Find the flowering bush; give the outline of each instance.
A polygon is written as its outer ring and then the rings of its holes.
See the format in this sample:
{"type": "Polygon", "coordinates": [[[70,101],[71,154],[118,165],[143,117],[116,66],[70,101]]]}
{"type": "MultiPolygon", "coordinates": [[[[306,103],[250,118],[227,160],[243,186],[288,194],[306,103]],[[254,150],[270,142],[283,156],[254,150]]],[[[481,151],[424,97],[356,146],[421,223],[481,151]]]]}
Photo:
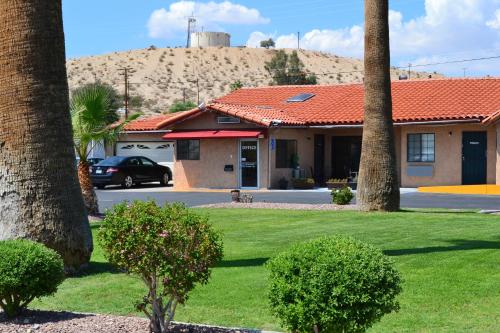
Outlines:
{"type": "Polygon", "coordinates": [[[270,271],[270,286],[269,297],[273,314],[279,318],[284,326],[293,332],[307,333],[332,332],[363,332],[384,315],[400,308],[396,298],[401,290],[401,279],[392,261],[379,250],[371,246],[347,237],[325,237],[295,246],[268,262],[267,266],[270,271]]]}
{"type": "Polygon", "coordinates": [[[34,298],[51,295],[56,292],[59,285],[65,279],[63,261],[59,254],[41,244],[25,240],[10,240],[6,241],[0,241],[0,306],[9,318],[18,315],[34,298]]]}
{"type": "Polygon", "coordinates": [[[153,202],[143,202],[137,201],[129,205],[125,203],[115,206],[113,210],[107,213],[98,236],[107,258],[112,263],[130,273],[139,275],[147,286],[149,291],[142,301],[137,304],[137,309],[144,312],[150,320],[150,328],[153,333],[167,332],[170,322],[174,317],[176,306],[185,303],[189,293],[197,283],[206,284],[211,274],[210,268],[222,258],[223,249],[220,235],[213,230],[206,217],[197,214],[180,204],[165,205],[161,207],[153,202]]]}
{"type": "Polygon", "coordinates": [[[347,205],[351,202],[354,197],[354,195],[352,191],[349,187],[345,186],[344,187],[331,190],[332,202],[338,205],[347,205]]]}

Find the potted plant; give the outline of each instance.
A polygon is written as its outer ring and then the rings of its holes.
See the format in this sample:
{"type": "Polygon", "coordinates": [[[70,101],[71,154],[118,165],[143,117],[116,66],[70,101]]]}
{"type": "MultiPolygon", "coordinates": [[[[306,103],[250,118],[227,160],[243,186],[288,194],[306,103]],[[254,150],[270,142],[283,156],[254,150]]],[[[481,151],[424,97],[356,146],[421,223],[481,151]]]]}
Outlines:
{"type": "Polygon", "coordinates": [[[292,174],[293,178],[300,178],[300,171],[299,160],[299,156],[296,154],[292,154],[291,157],[291,163],[293,170],[292,169],[292,174]]]}
{"type": "Polygon", "coordinates": [[[294,178],[293,181],[293,188],[296,189],[313,189],[315,185],[315,183],[314,179],[310,178],[294,178]]]}
{"type": "Polygon", "coordinates": [[[348,179],[341,179],[331,178],[326,182],[328,189],[332,190],[333,189],[340,189],[348,185],[348,179]]]}
{"type": "Polygon", "coordinates": [[[279,189],[285,190],[288,189],[288,183],[289,183],[287,179],[285,177],[281,177],[278,182],[279,189]]]}

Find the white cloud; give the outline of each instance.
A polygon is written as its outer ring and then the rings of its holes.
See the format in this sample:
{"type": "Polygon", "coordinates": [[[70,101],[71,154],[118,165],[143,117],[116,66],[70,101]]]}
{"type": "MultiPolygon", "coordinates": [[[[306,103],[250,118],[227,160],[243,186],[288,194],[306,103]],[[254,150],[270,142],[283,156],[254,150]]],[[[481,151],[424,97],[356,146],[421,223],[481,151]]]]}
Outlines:
{"type": "Polygon", "coordinates": [[[205,3],[190,1],[180,1],[171,4],[168,9],[162,8],[154,11],[151,15],[147,25],[150,38],[170,38],[187,29],[187,17],[193,15],[196,17],[198,27],[204,27],[206,31],[212,29],[223,30],[220,24],[246,25],[267,24],[270,20],[262,16],[260,12],[256,9],[249,8],[229,1],[217,2],[212,1],[205,3]]]}
{"type": "Polygon", "coordinates": [[[260,47],[260,42],[264,40],[268,40],[270,38],[275,38],[275,34],[266,34],[262,32],[257,31],[252,33],[251,34],[246,44],[247,47],[251,47],[255,48],[260,47]]]}
{"type": "Polygon", "coordinates": [[[495,13],[495,17],[491,20],[486,23],[487,26],[493,29],[496,29],[500,30],[500,9],[497,9],[495,13]]]}
{"type": "MultiPolygon", "coordinates": [[[[391,38],[391,53],[394,64],[441,62],[451,60],[491,56],[500,54],[500,0],[425,0],[425,14],[420,17],[405,20],[403,13],[391,10],[389,14],[389,19],[391,38]]],[[[301,47],[308,49],[331,52],[339,55],[361,57],[363,53],[364,35],[362,24],[347,28],[334,30],[313,30],[305,34],[301,40],[301,47]]],[[[444,67],[421,68],[425,70],[449,71],[449,74],[461,74],[463,67],[468,67],[468,74],[484,75],[485,74],[500,75],[500,67],[497,62],[460,64],[444,67]]],[[[276,36],[277,47],[296,47],[297,43],[295,35],[276,36]]]]}

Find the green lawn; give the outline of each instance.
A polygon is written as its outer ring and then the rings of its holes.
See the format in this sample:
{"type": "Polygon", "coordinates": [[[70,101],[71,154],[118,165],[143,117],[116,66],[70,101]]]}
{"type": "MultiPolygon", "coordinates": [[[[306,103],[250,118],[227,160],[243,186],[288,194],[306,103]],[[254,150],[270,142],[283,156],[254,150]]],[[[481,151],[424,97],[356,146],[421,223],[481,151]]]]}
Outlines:
{"type": "MultiPolygon", "coordinates": [[[[370,332],[500,332],[500,218],[469,212],[457,212],[423,211],[386,214],[381,213],[288,211],[227,209],[223,210],[203,210],[210,216],[212,223],[224,233],[225,259],[214,271],[210,283],[194,291],[186,306],[179,309],[176,319],[190,322],[280,330],[277,320],[270,315],[266,300],[266,271],[262,265],[268,258],[285,249],[291,244],[324,235],[339,234],[351,235],[381,248],[394,259],[404,279],[404,290],[400,297],[401,312],[387,316],[372,328],[370,332]]],[[[36,302],[38,308],[129,315],[135,315],[132,304],[145,292],[141,282],[136,278],[117,273],[105,262],[101,251],[96,243],[90,275],[66,280],[56,295],[36,302]]],[[[94,233],[98,227],[93,225],[94,233]]]]}

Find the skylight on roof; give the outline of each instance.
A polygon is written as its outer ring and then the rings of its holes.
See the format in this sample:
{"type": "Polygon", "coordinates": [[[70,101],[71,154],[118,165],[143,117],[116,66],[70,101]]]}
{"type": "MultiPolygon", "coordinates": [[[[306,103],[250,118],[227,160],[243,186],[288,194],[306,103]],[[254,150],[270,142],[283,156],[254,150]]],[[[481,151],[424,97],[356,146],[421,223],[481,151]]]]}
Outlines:
{"type": "Polygon", "coordinates": [[[303,102],[308,100],[315,96],[315,94],[309,93],[302,93],[288,99],[287,101],[288,103],[299,102],[303,102]]]}

